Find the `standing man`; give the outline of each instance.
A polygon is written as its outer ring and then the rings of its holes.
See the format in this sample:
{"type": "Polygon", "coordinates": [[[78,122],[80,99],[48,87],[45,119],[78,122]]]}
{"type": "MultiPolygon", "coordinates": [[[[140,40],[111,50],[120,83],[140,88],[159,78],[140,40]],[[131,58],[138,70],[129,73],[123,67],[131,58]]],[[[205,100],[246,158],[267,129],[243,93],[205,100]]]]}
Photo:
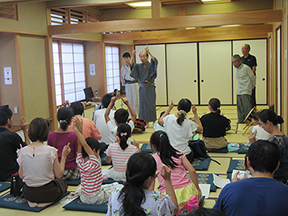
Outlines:
{"type": "Polygon", "coordinates": [[[151,54],[147,45],[144,51],[139,54],[140,59],[142,63],[138,64],[134,63],[135,61],[135,55],[136,51],[133,49],[131,63],[133,64],[132,67],[131,77],[139,81],[140,85],[139,92],[139,101],[140,99],[139,108],[139,118],[144,120],[147,122],[152,122],[156,121],[156,98],[155,85],[154,81],[157,76],[157,72],[158,60],[151,54]],[[149,54],[151,58],[151,62],[148,61],[149,54]]]}
{"type": "Polygon", "coordinates": [[[139,82],[130,76],[131,72],[131,64],[130,66],[131,57],[129,53],[127,52],[125,52],[122,57],[125,64],[121,69],[121,80],[122,86],[126,86],[125,87],[126,96],[129,102],[136,113],[137,116],[139,113],[139,82]]]}
{"type": "MultiPolygon", "coordinates": [[[[241,57],[242,63],[248,65],[251,69],[255,76],[256,76],[256,70],[257,62],[256,57],[250,54],[250,45],[248,44],[244,44],[242,48],[242,52],[243,56],[241,57]]],[[[256,103],[255,86],[252,90],[252,93],[253,107],[256,107],[256,103]]]]}
{"type": "Polygon", "coordinates": [[[237,81],[237,107],[238,119],[238,123],[243,123],[247,115],[252,108],[253,106],[252,94],[252,90],[255,86],[256,82],[256,78],[251,69],[247,65],[243,64],[239,55],[234,55],[233,58],[233,64],[235,68],[235,74],[237,81]]]}

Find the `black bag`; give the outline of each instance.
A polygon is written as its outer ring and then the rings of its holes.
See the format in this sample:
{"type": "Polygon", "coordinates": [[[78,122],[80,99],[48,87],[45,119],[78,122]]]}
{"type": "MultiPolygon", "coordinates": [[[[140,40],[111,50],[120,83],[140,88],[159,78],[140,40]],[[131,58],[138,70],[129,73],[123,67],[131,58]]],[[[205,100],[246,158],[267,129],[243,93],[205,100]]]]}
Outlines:
{"type": "Polygon", "coordinates": [[[12,174],[11,178],[11,182],[10,195],[16,197],[21,197],[22,194],[23,182],[19,175],[18,171],[17,173],[12,174]]]}
{"type": "Polygon", "coordinates": [[[190,148],[192,152],[193,150],[193,161],[195,157],[197,159],[204,160],[201,158],[209,158],[213,161],[220,165],[222,165],[219,162],[211,158],[207,153],[207,149],[206,149],[204,141],[203,141],[199,139],[200,140],[190,140],[188,143],[188,144],[190,148]]]}

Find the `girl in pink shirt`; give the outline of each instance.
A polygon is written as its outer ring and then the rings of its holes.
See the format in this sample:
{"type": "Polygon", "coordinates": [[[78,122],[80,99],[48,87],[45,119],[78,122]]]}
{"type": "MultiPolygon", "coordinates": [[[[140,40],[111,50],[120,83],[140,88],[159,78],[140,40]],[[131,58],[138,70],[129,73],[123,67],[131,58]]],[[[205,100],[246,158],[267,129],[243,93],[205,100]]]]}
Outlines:
{"type": "MultiPolygon", "coordinates": [[[[187,203],[191,196],[197,196],[199,202],[201,195],[201,191],[198,184],[198,180],[197,175],[195,170],[184,154],[182,152],[178,151],[171,146],[168,137],[166,133],[162,131],[158,131],[153,133],[150,139],[151,148],[155,149],[157,152],[153,156],[157,164],[157,172],[159,171],[162,164],[164,164],[171,169],[171,179],[173,187],[174,188],[179,205],[179,208],[181,208],[187,203]],[[187,176],[186,169],[190,173],[191,179],[187,176]]],[[[162,176],[158,174],[158,180],[161,186],[159,190],[161,192],[165,192],[165,182],[162,176]]]]}
{"type": "Polygon", "coordinates": [[[132,155],[137,152],[139,152],[139,144],[135,142],[134,142],[132,146],[129,140],[130,135],[131,137],[131,128],[128,124],[124,123],[122,123],[118,125],[117,132],[117,136],[118,138],[115,143],[111,143],[106,151],[107,157],[106,162],[107,160],[107,163],[113,162],[113,168],[109,170],[107,174],[104,176],[107,178],[111,178],[117,181],[122,180],[123,182],[126,178],[125,174],[126,170],[127,162],[131,155],[132,155]]]}

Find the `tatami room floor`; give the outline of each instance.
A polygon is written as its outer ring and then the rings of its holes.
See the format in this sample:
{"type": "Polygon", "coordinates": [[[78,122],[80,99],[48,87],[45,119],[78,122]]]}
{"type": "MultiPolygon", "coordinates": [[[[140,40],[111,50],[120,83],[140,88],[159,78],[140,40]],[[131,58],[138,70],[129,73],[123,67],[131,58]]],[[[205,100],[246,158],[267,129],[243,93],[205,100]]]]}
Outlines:
{"type": "MultiPolygon", "coordinates": [[[[62,208],[63,205],[58,203],[45,209],[39,213],[35,213],[26,211],[12,210],[10,209],[0,208],[0,215],[2,216],[6,215],[13,216],[19,215],[24,216],[33,215],[46,216],[59,215],[63,216],[94,215],[106,215],[103,214],[91,212],[69,211],[62,208]]],[[[238,133],[235,133],[237,118],[237,113],[236,106],[222,106],[221,109],[225,116],[231,120],[231,130],[227,134],[226,139],[231,143],[240,143],[248,141],[247,137],[253,128],[251,126],[244,136],[242,135],[244,131],[243,128],[246,125],[240,124],[238,129],[238,133]]],[[[213,173],[220,174],[219,176],[223,178],[227,178],[226,172],[230,163],[230,159],[243,159],[245,155],[234,153],[209,153],[211,158],[215,159],[221,163],[221,165],[216,164],[212,160],[207,171],[199,171],[199,173],[213,173]]],[[[148,127],[144,133],[132,135],[132,140],[134,139],[139,142],[141,147],[142,143],[146,143],[149,142],[151,134],[155,131],[152,126],[150,122],[150,127],[148,127]]],[[[211,208],[214,206],[215,202],[219,195],[222,190],[218,188],[216,192],[211,192],[209,198],[204,201],[204,207],[211,208]]],[[[202,116],[204,111],[208,112],[209,111],[207,106],[197,106],[198,116],[202,116]]],[[[168,106],[162,107],[157,107],[157,118],[161,112],[166,110],[168,106]]],[[[73,187],[69,186],[68,191],[74,191],[78,188],[75,186],[73,187]]],[[[171,113],[175,114],[177,112],[177,108],[175,105],[171,113]]],[[[8,190],[0,193],[0,197],[10,192],[8,190]]],[[[267,106],[258,106],[257,108],[261,110],[267,108],[267,106]]],[[[188,118],[193,117],[192,111],[188,114],[188,118]]],[[[108,169],[110,166],[102,166],[102,169],[108,169]]],[[[201,133],[199,136],[202,137],[201,133]]]]}

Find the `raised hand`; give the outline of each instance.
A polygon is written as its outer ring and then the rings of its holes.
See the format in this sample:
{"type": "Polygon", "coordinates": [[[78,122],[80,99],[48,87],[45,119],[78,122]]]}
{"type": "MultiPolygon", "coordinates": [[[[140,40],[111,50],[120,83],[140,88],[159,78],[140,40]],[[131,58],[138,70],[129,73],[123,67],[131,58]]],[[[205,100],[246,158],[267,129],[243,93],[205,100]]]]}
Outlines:
{"type": "Polygon", "coordinates": [[[148,45],[147,43],[145,50],[148,54],[149,52],[149,50],[148,45]]]}
{"type": "Polygon", "coordinates": [[[21,116],[20,121],[20,127],[23,129],[27,129],[28,125],[26,121],[26,118],[23,116],[21,116]]]}
{"type": "Polygon", "coordinates": [[[122,98],[122,100],[125,105],[129,104],[129,102],[127,98],[122,98]]]}
{"type": "Polygon", "coordinates": [[[160,174],[163,178],[165,180],[170,180],[171,173],[171,169],[165,165],[163,163],[160,169],[160,174]]]}
{"type": "Polygon", "coordinates": [[[192,111],[194,115],[197,114],[197,109],[195,104],[193,105],[192,106],[192,111]]]}
{"type": "Polygon", "coordinates": [[[172,99],[169,105],[169,109],[172,110],[174,106],[173,100],[172,99]]]}
{"type": "Polygon", "coordinates": [[[136,50],[133,50],[132,52],[132,56],[134,56],[136,54],[136,50]]]}
{"type": "Polygon", "coordinates": [[[135,141],[137,140],[133,139],[133,145],[139,149],[139,143],[135,141]]]}
{"type": "Polygon", "coordinates": [[[249,134],[248,139],[250,143],[251,144],[255,142],[256,141],[256,137],[257,131],[256,129],[254,134],[252,133],[249,134]]]}
{"type": "Polygon", "coordinates": [[[83,124],[83,120],[76,117],[75,119],[74,117],[73,124],[73,131],[75,132],[77,129],[81,134],[82,132],[83,124]]]}
{"type": "Polygon", "coordinates": [[[67,157],[71,151],[70,144],[70,142],[68,142],[68,144],[64,146],[62,153],[62,157],[65,156],[63,157],[67,157]]]}

